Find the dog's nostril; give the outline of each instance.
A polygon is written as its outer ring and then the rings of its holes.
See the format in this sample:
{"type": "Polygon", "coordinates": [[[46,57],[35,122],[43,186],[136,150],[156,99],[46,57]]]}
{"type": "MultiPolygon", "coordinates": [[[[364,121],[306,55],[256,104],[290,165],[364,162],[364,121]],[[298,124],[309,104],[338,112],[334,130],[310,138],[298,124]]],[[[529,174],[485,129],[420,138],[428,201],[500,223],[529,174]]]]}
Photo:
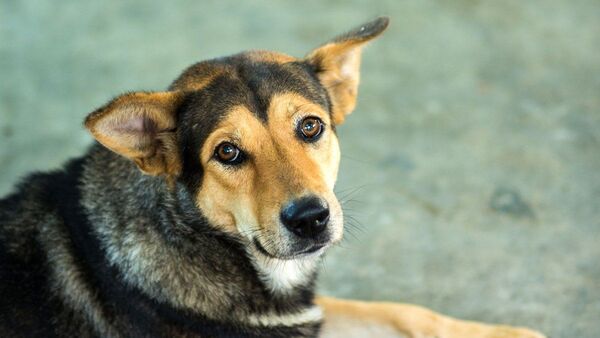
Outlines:
{"type": "Polygon", "coordinates": [[[281,220],[286,228],[298,236],[306,238],[315,237],[324,231],[329,220],[330,214],[329,209],[326,203],[320,199],[314,196],[309,196],[291,202],[286,206],[283,209],[281,213],[281,220]]]}

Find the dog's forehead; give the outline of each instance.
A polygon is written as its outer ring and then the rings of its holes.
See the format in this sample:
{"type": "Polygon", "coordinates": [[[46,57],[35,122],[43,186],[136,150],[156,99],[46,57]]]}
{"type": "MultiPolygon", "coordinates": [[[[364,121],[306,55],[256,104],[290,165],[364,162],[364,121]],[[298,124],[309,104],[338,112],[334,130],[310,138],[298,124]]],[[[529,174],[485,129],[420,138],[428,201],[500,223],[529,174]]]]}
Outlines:
{"type": "Polygon", "coordinates": [[[187,92],[185,103],[180,111],[179,122],[180,128],[189,131],[192,127],[196,138],[199,134],[206,137],[233,107],[243,105],[263,122],[267,122],[268,118],[267,111],[272,98],[277,94],[292,93],[320,106],[326,111],[330,112],[330,102],[326,91],[317,79],[314,69],[305,61],[296,59],[286,55],[272,52],[253,51],[222,58],[201,62],[188,68],[171,86],[170,90],[181,90],[187,92]]]}
{"type": "Polygon", "coordinates": [[[255,51],[202,62],[190,67],[171,85],[170,89],[187,92],[186,97],[178,115],[178,130],[185,154],[184,159],[197,154],[207,138],[232,109],[242,105],[264,123],[268,122],[268,108],[272,98],[278,94],[291,93],[301,97],[323,108],[325,112],[330,112],[330,102],[325,88],[319,83],[314,70],[309,63],[279,53],[255,51]]]}
{"type": "Polygon", "coordinates": [[[233,105],[244,105],[261,119],[266,121],[268,117],[266,112],[273,95],[288,92],[297,94],[329,111],[329,101],[326,90],[321,86],[311,65],[304,61],[279,53],[260,51],[251,51],[228,57],[201,62],[187,69],[172,85],[170,89],[189,91],[194,98],[195,104],[204,99],[204,103],[197,107],[200,114],[221,114],[233,105]]]}

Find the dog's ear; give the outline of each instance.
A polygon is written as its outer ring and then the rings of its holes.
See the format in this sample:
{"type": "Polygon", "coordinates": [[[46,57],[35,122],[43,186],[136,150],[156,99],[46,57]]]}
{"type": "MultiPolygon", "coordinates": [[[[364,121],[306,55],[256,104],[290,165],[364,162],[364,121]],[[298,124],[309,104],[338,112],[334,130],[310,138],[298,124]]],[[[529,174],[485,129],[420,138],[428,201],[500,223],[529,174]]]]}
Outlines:
{"type": "Polygon", "coordinates": [[[157,92],[153,93],[139,92],[126,94],[116,98],[104,106],[91,113],[85,120],[85,127],[89,130],[96,140],[111,150],[134,161],[144,173],[151,175],[164,175],[173,176],[178,174],[181,169],[176,137],[176,111],[182,100],[182,95],[178,92],[157,92]]]}
{"type": "Polygon", "coordinates": [[[318,77],[321,83],[328,91],[332,104],[333,119],[336,124],[342,123],[347,115],[352,112],[356,104],[357,92],[359,81],[361,49],[369,41],[377,37],[387,28],[390,20],[386,17],[380,17],[335,38],[331,41],[314,50],[307,55],[306,60],[316,69],[318,77]]]}

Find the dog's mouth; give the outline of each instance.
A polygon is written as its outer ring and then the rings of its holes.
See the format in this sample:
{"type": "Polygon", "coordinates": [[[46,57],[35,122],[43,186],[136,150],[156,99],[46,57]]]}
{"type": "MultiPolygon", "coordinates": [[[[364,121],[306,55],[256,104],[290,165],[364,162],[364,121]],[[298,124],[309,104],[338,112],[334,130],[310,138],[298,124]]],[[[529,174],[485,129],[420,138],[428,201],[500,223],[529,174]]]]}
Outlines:
{"type": "Polygon", "coordinates": [[[277,255],[272,253],[263,246],[257,237],[253,237],[253,243],[259,253],[267,257],[277,259],[286,260],[290,260],[294,259],[308,256],[313,255],[318,255],[324,252],[328,244],[327,242],[321,243],[320,242],[310,244],[308,247],[290,254],[282,255],[277,255]]]}

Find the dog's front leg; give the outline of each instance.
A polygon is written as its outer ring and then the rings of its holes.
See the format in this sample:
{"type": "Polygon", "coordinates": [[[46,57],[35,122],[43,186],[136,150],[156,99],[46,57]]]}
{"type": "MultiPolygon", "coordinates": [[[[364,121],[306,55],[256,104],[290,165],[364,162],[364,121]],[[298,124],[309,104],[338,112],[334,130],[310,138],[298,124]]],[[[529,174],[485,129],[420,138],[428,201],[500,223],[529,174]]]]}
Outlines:
{"type": "Polygon", "coordinates": [[[545,336],[527,329],[502,326],[495,326],[459,320],[444,316],[424,308],[412,305],[392,303],[380,303],[343,300],[326,297],[318,297],[316,301],[324,310],[325,318],[321,333],[321,337],[391,337],[414,338],[541,338],[545,336]]]}

